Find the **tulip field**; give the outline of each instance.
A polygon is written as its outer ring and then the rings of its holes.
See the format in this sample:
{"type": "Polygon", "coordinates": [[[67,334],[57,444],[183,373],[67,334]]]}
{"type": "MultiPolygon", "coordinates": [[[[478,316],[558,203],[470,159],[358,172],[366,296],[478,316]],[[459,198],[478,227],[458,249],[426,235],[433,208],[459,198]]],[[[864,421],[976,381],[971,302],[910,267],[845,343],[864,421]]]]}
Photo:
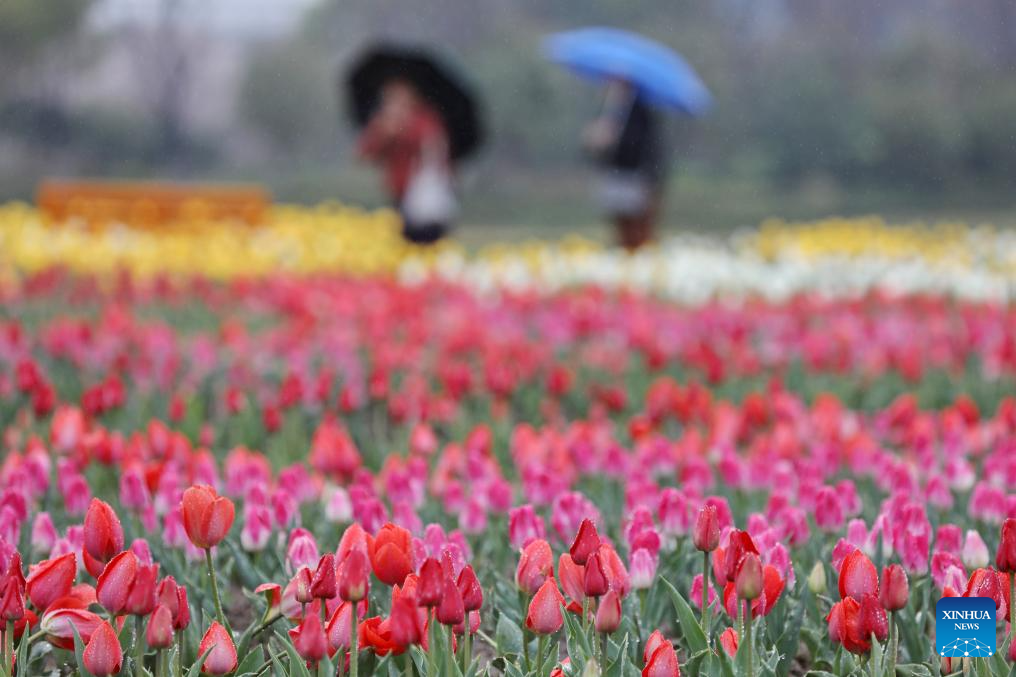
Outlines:
{"type": "Polygon", "coordinates": [[[724,238],[683,236],[631,257],[583,239],[415,251],[399,242],[393,216],[335,206],[279,208],[266,226],[186,224],[168,231],[46,223],[29,206],[0,205],[0,675],[281,676],[579,677],[1016,675],[1016,605],[1016,237],[987,228],[885,224],[876,219],[795,224],[774,222],[724,238]],[[993,657],[939,657],[935,602],[957,596],[991,598],[998,649],[993,657]]]}

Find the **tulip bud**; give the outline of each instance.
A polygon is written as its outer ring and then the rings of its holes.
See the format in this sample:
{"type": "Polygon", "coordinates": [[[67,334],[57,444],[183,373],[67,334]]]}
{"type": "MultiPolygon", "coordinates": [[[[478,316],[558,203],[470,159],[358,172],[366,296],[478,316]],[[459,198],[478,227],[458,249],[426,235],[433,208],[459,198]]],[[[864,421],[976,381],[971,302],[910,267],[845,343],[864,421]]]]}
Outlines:
{"type": "Polygon", "coordinates": [[[630,569],[629,573],[631,582],[632,589],[639,590],[649,589],[652,585],[653,581],[655,577],[658,564],[657,558],[653,555],[645,548],[639,548],[632,553],[630,569]]]}
{"type": "Polygon", "coordinates": [[[184,492],[181,502],[181,507],[184,526],[187,536],[196,548],[209,549],[219,544],[225,537],[232,525],[235,515],[235,505],[227,498],[219,496],[212,487],[205,485],[197,485],[189,488],[184,492]]]}
{"type": "Polygon", "coordinates": [[[742,558],[736,572],[735,579],[735,590],[738,598],[745,600],[755,600],[761,595],[763,586],[763,574],[761,561],[755,553],[746,553],[742,558]]]}
{"type": "Polygon", "coordinates": [[[618,629],[621,619],[621,606],[619,596],[612,590],[610,590],[600,599],[595,618],[595,628],[597,632],[606,633],[612,633],[618,629]]]}
{"type": "Polygon", "coordinates": [[[545,540],[539,539],[532,542],[524,548],[519,560],[515,578],[516,586],[528,595],[533,595],[538,591],[553,571],[553,555],[549,545],[545,540]]]}
{"type": "Polygon", "coordinates": [[[737,632],[732,628],[727,628],[721,634],[719,638],[719,643],[726,653],[732,658],[736,657],[739,643],[739,638],[737,632]]]}
{"type": "Polygon", "coordinates": [[[311,591],[312,577],[310,570],[306,567],[301,567],[297,572],[293,579],[295,586],[295,600],[301,604],[310,603],[314,598],[311,591]]]}
{"type": "Polygon", "coordinates": [[[137,574],[138,565],[136,556],[130,551],[124,551],[110,560],[97,580],[96,595],[98,601],[110,614],[119,615],[125,611],[128,598],[131,588],[137,574]]]}
{"type": "Polygon", "coordinates": [[[337,584],[335,570],[334,555],[330,554],[325,554],[320,559],[311,581],[311,593],[314,598],[319,599],[333,599],[337,594],[337,584]]]}
{"type": "Polygon", "coordinates": [[[439,622],[445,625],[453,626],[463,622],[465,617],[465,611],[462,596],[455,582],[449,577],[443,581],[443,594],[441,602],[436,611],[436,617],[439,622]]]}
{"type": "Polygon", "coordinates": [[[170,647],[173,641],[174,635],[172,624],[172,615],[169,609],[165,606],[160,604],[155,609],[149,618],[146,633],[146,641],[149,647],[156,649],[164,649],[170,647]]]}
{"type": "Polygon", "coordinates": [[[973,530],[967,530],[962,550],[961,557],[964,566],[969,569],[974,570],[987,567],[990,561],[990,556],[987,546],[977,531],[973,530]]]}
{"type": "Polygon", "coordinates": [[[579,527],[578,532],[569,552],[574,562],[580,566],[584,566],[589,558],[599,547],[600,543],[600,539],[595,526],[589,519],[583,519],[579,527]]]}
{"type": "Polygon", "coordinates": [[[552,634],[560,629],[564,622],[561,607],[564,603],[564,599],[557,587],[556,581],[551,577],[546,580],[536,593],[530,603],[525,622],[527,628],[534,633],[543,635],[552,634]]]}
{"type": "MultiPolygon", "coordinates": [[[[1005,520],[1001,529],[1001,536],[996,557],[996,566],[999,572],[1011,574],[1016,573],[1016,518],[1009,517],[1005,520]]],[[[1016,641],[1012,643],[1016,646],[1016,641]]]]}
{"type": "Polygon", "coordinates": [[[25,614],[24,595],[19,581],[13,577],[9,577],[0,589],[0,621],[6,622],[14,622],[23,618],[25,614]]]}
{"type": "Polygon", "coordinates": [[[468,565],[461,570],[457,583],[462,598],[465,611],[468,612],[479,610],[482,606],[483,602],[483,592],[472,566],[468,565]]]}
{"type": "Polygon", "coordinates": [[[599,597],[607,593],[609,587],[609,583],[598,551],[592,554],[588,559],[584,568],[583,585],[583,591],[586,597],[599,597]]]}
{"type": "Polygon", "coordinates": [[[860,606],[859,624],[866,638],[872,635],[879,641],[884,641],[888,634],[888,621],[886,612],[876,595],[870,593],[863,596],[860,606]]]}
{"type": "Polygon", "coordinates": [[[693,542],[697,550],[704,552],[711,552],[717,549],[719,545],[720,533],[718,516],[716,507],[712,505],[706,505],[699,512],[693,532],[693,542]]]}
{"type": "Polygon", "coordinates": [[[341,599],[352,602],[358,602],[366,596],[369,572],[367,558],[364,553],[358,550],[351,550],[343,560],[339,567],[338,593],[341,599]]]}
{"type": "Polygon", "coordinates": [[[443,586],[444,578],[441,565],[436,559],[429,557],[424,562],[420,569],[416,591],[417,601],[419,606],[431,608],[438,606],[443,595],[443,586]]]}
{"type": "Polygon", "coordinates": [[[107,621],[103,621],[92,634],[83,651],[82,658],[85,668],[95,677],[106,677],[119,673],[122,666],[122,650],[116,633],[107,621]]]}
{"type": "Polygon", "coordinates": [[[238,664],[238,658],[236,648],[233,639],[225,628],[217,622],[213,622],[206,632],[201,641],[197,652],[199,656],[206,656],[201,669],[203,673],[218,676],[229,674],[235,670],[238,664]]]}
{"type": "Polygon", "coordinates": [[[328,650],[328,642],[319,614],[315,613],[308,613],[303,618],[299,626],[289,631],[295,649],[302,658],[313,665],[324,658],[328,650]]]}
{"type": "Polygon", "coordinates": [[[896,611],[906,607],[909,595],[909,586],[906,571],[898,564],[892,564],[883,569],[880,590],[880,600],[883,607],[889,611],[896,611]]]}
{"type": "Polygon", "coordinates": [[[823,594],[827,588],[827,581],[825,567],[822,562],[816,562],[811,571],[808,577],[808,587],[811,592],[816,595],[823,594]]]}

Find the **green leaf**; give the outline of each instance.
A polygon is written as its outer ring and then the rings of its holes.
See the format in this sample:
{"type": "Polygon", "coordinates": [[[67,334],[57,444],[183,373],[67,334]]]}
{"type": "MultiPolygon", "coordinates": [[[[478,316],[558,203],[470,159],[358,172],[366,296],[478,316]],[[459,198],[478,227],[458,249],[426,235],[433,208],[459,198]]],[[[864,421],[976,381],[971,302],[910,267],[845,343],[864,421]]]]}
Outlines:
{"type": "Polygon", "coordinates": [[[495,631],[495,641],[498,654],[521,654],[523,642],[523,634],[521,628],[515,623],[510,620],[506,615],[502,614],[497,623],[495,631]]]}
{"type": "Polygon", "coordinates": [[[897,665],[896,670],[896,675],[899,677],[931,677],[932,673],[927,666],[923,664],[912,663],[910,664],[897,665]]]}
{"type": "Polygon", "coordinates": [[[239,664],[236,671],[237,676],[247,674],[256,674],[259,670],[263,666],[264,662],[259,652],[255,651],[251,651],[245,654],[243,659],[239,664]]]}
{"type": "Polygon", "coordinates": [[[810,595],[810,591],[805,587],[800,600],[798,602],[788,625],[777,641],[776,648],[780,655],[775,671],[779,677],[787,677],[800,645],[800,636],[804,618],[806,606],[805,596],[810,595]]]}
{"type": "Polygon", "coordinates": [[[689,605],[683,597],[669,581],[661,579],[669,594],[676,611],[681,632],[679,633],[684,639],[691,654],[710,649],[709,643],[689,605]]]}
{"type": "Polygon", "coordinates": [[[81,677],[93,677],[93,675],[87,670],[83,659],[84,643],[83,643],[75,625],[71,624],[74,640],[74,651],[78,667],[81,677]]]}
{"type": "Polygon", "coordinates": [[[289,677],[312,677],[303,660],[296,651],[291,641],[285,641],[285,649],[289,658],[289,677]]]}
{"type": "Polygon", "coordinates": [[[215,647],[209,647],[194,663],[187,672],[187,677],[200,677],[201,671],[201,667],[207,657],[215,647]]]}

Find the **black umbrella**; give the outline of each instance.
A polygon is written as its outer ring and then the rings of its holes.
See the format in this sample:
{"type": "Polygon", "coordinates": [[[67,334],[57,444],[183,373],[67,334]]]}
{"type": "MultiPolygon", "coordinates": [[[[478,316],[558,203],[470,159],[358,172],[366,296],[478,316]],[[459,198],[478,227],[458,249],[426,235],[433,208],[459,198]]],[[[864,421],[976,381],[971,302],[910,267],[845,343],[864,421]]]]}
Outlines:
{"type": "Polygon", "coordinates": [[[483,133],[477,99],[471,88],[453,69],[426,50],[394,45],[378,45],[367,50],[351,67],[345,84],[348,92],[351,116],[357,125],[362,126],[367,123],[379,102],[381,89],[384,84],[394,78],[404,79],[414,85],[422,97],[430,103],[443,119],[449,139],[451,158],[458,159],[467,156],[482,144],[483,133]]]}

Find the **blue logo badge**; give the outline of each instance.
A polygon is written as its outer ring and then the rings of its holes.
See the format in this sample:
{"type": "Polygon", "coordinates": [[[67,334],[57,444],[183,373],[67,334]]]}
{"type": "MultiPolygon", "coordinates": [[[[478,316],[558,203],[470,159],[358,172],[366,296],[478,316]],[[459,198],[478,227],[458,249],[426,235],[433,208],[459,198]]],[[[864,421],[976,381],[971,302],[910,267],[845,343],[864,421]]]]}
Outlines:
{"type": "Polygon", "coordinates": [[[996,634],[995,604],[992,599],[984,597],[945,597],[938,601],[936,607],[936,642],[938,654],[943,657],[990,657],[997,651],[996,634]]]}

